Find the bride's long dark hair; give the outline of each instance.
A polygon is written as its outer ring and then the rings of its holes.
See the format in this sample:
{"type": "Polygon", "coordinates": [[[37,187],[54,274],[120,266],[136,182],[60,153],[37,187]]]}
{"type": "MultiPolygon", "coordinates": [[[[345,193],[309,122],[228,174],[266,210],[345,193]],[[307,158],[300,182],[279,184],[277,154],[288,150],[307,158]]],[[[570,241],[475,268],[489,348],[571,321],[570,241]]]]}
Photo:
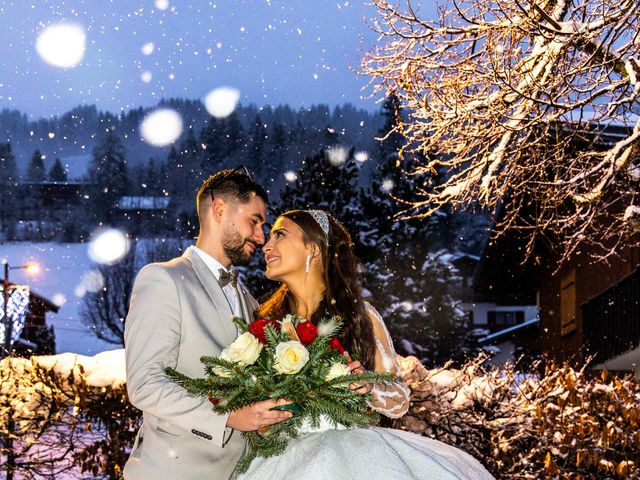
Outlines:
{"type": "MultiPolygon", "coordinates": [[[[366,369],[374,370],[375,343],[372,324],[367,314],[362,296],[362,288],[358,261],[354,253],[350,235],[340,222],[327,213],[330,225],[328,235],[326,235],[311,214],[303,210],[291,210],[280,215],[297,224],[302,229],[304,244],[313,243],[319,247],[324,268],[325,293],[322,301],[310,319],[315,324],[327,315],[340,315],[343,320],[343,327],[339,336],[340,341],[350,354],[357,357],[366,369]]],[[[283,283],[259,308],[257,315],[261,318],[282,319],[286,314],[293,313],[293,296],[283,283]]]]}

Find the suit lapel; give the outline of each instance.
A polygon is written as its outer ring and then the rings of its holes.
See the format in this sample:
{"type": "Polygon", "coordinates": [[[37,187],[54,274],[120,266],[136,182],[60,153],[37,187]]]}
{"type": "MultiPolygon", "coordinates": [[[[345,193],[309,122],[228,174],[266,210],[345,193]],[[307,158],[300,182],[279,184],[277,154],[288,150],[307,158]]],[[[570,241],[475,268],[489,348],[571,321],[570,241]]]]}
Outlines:
{"type": "Polygon", "coordinates": [[[237,334],[236,326],[232,321],[233,313],[226,297],[222,289],[211,271],[195,251],[190,246],[184,254],[192,266],[201,284],[219,313],[220,322],[225,331],[232,340],[236,338],[237,334]]]}

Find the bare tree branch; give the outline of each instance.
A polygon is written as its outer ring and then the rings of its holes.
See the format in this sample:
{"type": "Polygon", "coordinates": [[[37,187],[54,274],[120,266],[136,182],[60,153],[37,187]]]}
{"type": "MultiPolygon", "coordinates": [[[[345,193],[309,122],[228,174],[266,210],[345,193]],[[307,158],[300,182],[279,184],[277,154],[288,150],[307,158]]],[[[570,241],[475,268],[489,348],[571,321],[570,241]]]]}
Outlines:
{"type": "Polygon", "coordinates": [[[620,245],[639,245],[637,233],[625,212],[634,207],[640,182],[640,34],[640,0],[624,0],[615,2],[543,0],[457,0],[439,8],[439,20],[424,20],[410,2],[404,8],[387,0],[374,0],[379,16],[372,26],[381,35],[379,45],[362,59],[362,71],[371,77],[374,95],[395,93],[409,114],[398,126],[409,142],[402,154],[426,159],[415,169],[418,174],[445,173],[435,187],[421,189],[421,198],[410,205],[403,215],[413,217],[430,216],[446,205],[460,208],[473,203],[494,212],[507,197],[511,205],[528,209],[530,216],[504,211],[498,221],[497,232],[515,228],[551,236],[562,244],[565,258],[580,244],[591,243],[598,255],[605,256],[617,251],[620,245]]]}

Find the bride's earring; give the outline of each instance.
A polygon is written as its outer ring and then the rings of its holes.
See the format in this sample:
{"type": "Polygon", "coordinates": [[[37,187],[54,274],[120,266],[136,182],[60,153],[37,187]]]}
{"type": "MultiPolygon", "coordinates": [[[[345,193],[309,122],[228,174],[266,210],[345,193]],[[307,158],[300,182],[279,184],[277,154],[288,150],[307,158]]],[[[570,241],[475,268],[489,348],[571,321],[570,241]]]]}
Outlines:
{"type": "Polygon", "coordinates": [[[305,273],[309,273],[310,269],[311,257],[312,259],[311,254],[308,254],[306,258],[305,269],[305,273]]]}

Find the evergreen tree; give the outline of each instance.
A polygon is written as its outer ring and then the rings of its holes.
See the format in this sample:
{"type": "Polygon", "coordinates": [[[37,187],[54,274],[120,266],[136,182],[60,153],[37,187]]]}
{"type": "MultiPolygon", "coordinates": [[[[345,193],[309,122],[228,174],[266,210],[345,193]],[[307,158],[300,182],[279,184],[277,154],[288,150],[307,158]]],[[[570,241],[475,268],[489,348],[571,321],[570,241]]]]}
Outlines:
{"type": "Polygon", "coordinates": [[[261,170],[262,175],[265,179],[267,184],[271,186],[270,191],[277,190],[282,181],[284,170],[284,164],[288,146],[288,140],[286,131],[284,125],[274,122],[269,130],[265,150],[262,155],[263,162],[261,170]]]}
{"type": "Polygon", "coordinates": [[[27,180],[34,182],[40,182],[45,180],[46,178],[44,163],[44,157],[40,151],[36,150],[33,155],[28,166],[27,173],[27,180]]]}
{"type": "Polygon", "coordinates": [[[8,141],[7,143],[0,143],[0,187],[2,191],[2,195],[0,195],[0,201],[1,211],[0,215],[2,231],[7,239],[13,238],[15,229],[16,209],[19,208],[17,191],[18,173],[14,154],[13,154],[11,145],[8,141]]]}
{"type": "Polygon", "coordinates": [[[128,193],[128,183],[127,161],[125,155],[125,149],[119,137],[113,129],[108,129],[106,133],[98,142],[93,151],[93,156],[89,168],[89,176],[91,181],[98,185],[98,190],[94,204],[99,221],[111,222],[114,218],[119,198],[128,193]]]}
{"type": "Polygon", "coordinates": [[[56,158],[55,162],[49,172],[49,180],[57,182],[64,182],[68,180],[67,172],[62,165],[60,159],[56,158]]]}
{"type": "MultiPolygon", "coordinates": [[[[345,150],[340,162],[336,161],[335,155],[342,156],[342,152],[338,154],[326,149],[313,156],[305,158],[297,173],[297,179],[292,183],[288,183],[280,193],[280,204],[277,211],[283,211],[293,209],[324,209],[336,216],[350,232],[359,232],[362,221],[359,202],[358,189],[358,168],[353,157],[354,149],[345,150]]],[[[353,239],[358,253],[360,243],[357,237],[353,239]]]]}
{"type": "Polygon", "coordinates": [[[247,167],[256,174],[257,180],[261,183],[268,184],[268,176],[264,175],[263,168],[267,161],[268,154],[267,149],[267,143],[268,135],[267,126],[262,119],[260,115],[257,114],[249,130],[247,146],[249,151],[247,155],[248,163],[247,167]]]}
{"type": "Polygon", "coordinates": [[[442,226],[448,220],[445,215],[425,220],[405,220],[398,218],[405,208],[401,200],[415,200],[417,187],[425,188],[421,176],[407,174],[413,167],[412,162],[402,157],[404,144],[397,127],[402,114],[398,99],[391,95],[383,105],[384,125],[379,132],[378,164],[368,188],[361,191],[361,205],[367,228],[361,230],[362,242],[368,246],[369,256],[363,256],[365,284],[372,294],[372,302],[382,313],[401,353],[418,355],[430,365],[440,364],[449,359],[462,360],[471,348],[466,337],[467,326],[450,293],[453,286],[451,267],[433,258],[435,252],[444,247],[452,248],[452,237],[442,233],[448,231],[442,226]]]}
{"type": "Polygon", "coordinates": [[[244,128],[238,117],[237,113],[234,111],[230,116],[225,119],[225,134],[227,147],[226,156],[229,159],[233,159],[241,153],[245,141],[244,134],[244,128]]]}

